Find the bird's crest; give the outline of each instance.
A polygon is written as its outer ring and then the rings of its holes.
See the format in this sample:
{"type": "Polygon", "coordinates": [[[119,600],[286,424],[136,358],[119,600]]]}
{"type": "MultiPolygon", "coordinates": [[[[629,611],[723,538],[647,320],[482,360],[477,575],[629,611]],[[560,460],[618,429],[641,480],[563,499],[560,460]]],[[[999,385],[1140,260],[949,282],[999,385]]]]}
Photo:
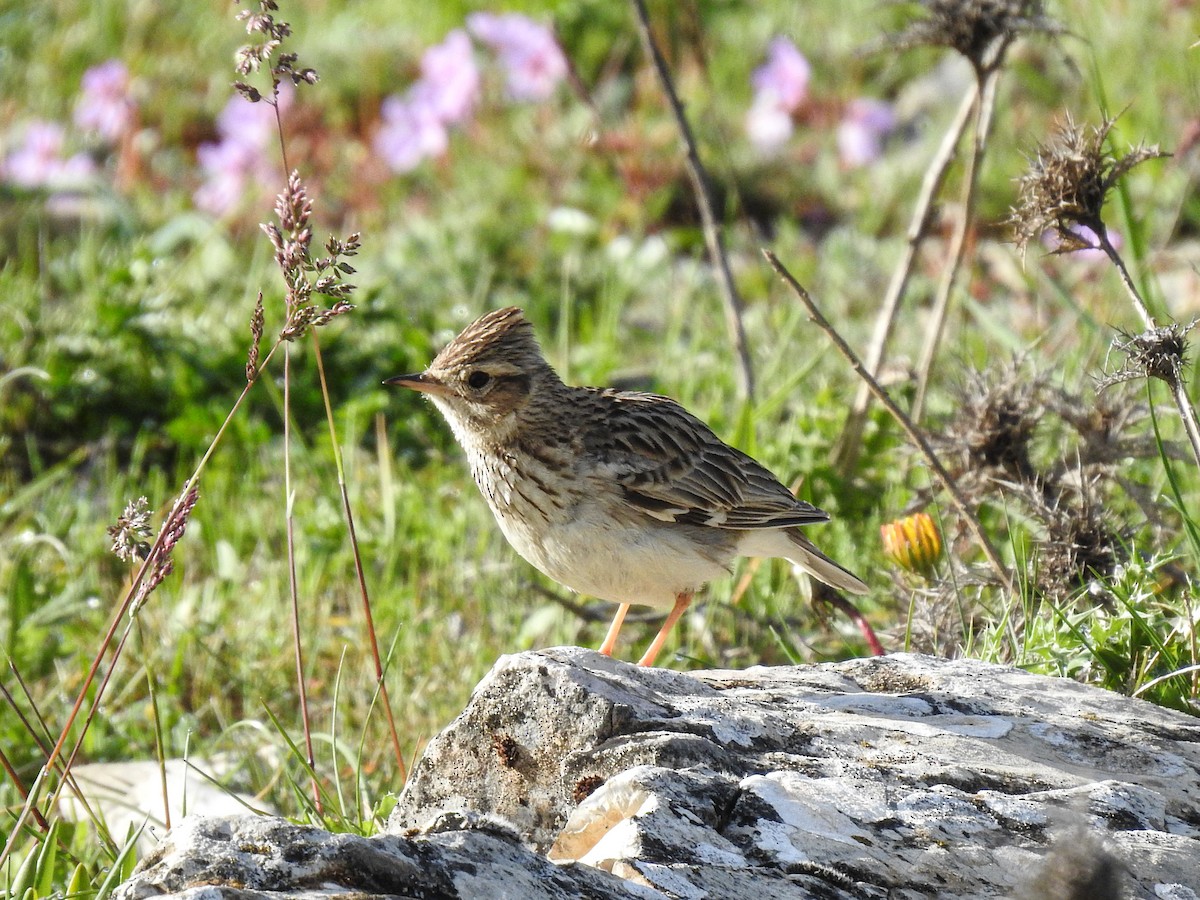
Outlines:
{"type": "Polygon", "coordinates": [[[533,363],[545,363],[532,326],[519,307],[506,307],[486,314],[469,325],[439,353],[430,368],[446,370],[485,360],[502,361],[524,368],[533,363]]]}

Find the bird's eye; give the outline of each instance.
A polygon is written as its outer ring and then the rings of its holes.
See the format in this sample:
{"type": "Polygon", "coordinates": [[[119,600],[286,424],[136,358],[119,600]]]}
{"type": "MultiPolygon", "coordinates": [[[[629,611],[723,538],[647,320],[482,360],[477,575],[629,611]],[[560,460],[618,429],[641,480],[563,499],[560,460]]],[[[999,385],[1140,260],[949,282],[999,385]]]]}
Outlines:
{"type": "Polygon", "coordinates": [[[492,380],[492,376],[486,372],[481,370],[475,370],[468,376],[467,383],[469,387],[475,390],[480,390],[487,386],[492,380]]]}

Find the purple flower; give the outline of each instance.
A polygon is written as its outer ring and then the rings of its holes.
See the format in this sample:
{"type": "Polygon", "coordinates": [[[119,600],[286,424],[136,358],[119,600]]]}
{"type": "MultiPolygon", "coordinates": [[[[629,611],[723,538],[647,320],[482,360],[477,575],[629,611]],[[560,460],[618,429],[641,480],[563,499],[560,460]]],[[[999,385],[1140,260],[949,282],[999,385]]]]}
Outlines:
{"type": "Polygon", "coordinates": [[[64,159],[65,130],[59,124],[36,119],[25,127],[22,144],[7,157],[0,166],[0,177],[18,186],[28,188],[61,188],[85,181],[95,174],[95,163],[85,154],[77,154],[64,159]]]}
{"type": "Polygon", "coordinates": [[[745,125],[747,136],[756,149],[765,154],[770,154],[779,150],[790,138],[794,130],[793,121],[790,113],[771,98],[760,95],[755,101],[747,114],[745,125]]]}
{"type": "Polygon", "coordinates": [[[774,153],[785,144],[793,132],[793,115],[807,99],[811,67],[807,60],[789,39],[777,36],[769,45],[767,61],[753,73],[751,80],[754,91],[754,99],[747,115],[745,126],[749,140],[761,153],[774,153]]]}
{"type": "MultiPolygon", "coordinates": [[[[1094,230],[1084,225],[1076,224],[1068,229],[1073,232],[1089,246],[1085,248],[1063,251],[1074,259],[1089,263],[1102,262],[1108,259],[1107,255],[1099,246],[1099,239],[1094,230]]],[[[1063,245],[1062,237],[1051,228],[1043,233],[1041,241],[1049,252],[1053,253],[1059,250],[1063,245]]],[[[1119,250],[1123,245],[1123,236],[1113,229],[1107,229],[1107,236],[1114,249],[1119,250]]]]}
{"type": "Polygon", "coordinates": [[[448,135],[445,126],[438,116],[435,107],[422,101],[421,91],[411,91],[407,97],[389,97],[384,100],[381,109],[382,125],[376,133],[373,142],[374,149],[394,171],[403,173],[413,170],[426,158],[441,156],[448,148],[448,135]]]}
{"type": "Polygon", "coordinates": [[[769,44],[767,61],[752,74],[751,82],[757,97],[770,96],[776,104],[789,113],[795,112],[807,99],[809,81],[811,76],[811,64],[787,37],[777,37],[769,44]]]}
{"type": "Polygon", "coordinates": [[[96,133],[106,141],[116,143],[132,126],[135,119],[135,105],[130,95],[130,78],[127,68],[120,60],[112,59],[88,69],[83,76],[81,84],[81,93],[77,101],[74,113],[75,124],[85,131],[96,133]]]}
{"type": "Polygon", "coordinates": [[[863,167],[881,158],[884,138],[896,127],[896,116],[889,103],[873,98],[857,98],[849,102],[837,129],[836,136],[840,159],[843,165],[849,168],[863,167]]]}
{"type": "Polygon", "coordinates": [[[510,98],[519,101],[541,101],[549,98],[560,81],[566,77],[568,70],[567,60],[550,28],[520,14],[496,14],[480,12],[467,16],[467,25],[472,34],[495,51],[506,73],[506,89],[510,98]]]}
{"type": "MultiPolygon", "coordinates": [[[[279,174],[273,170],[269,149],[277,133],[276,112],[267,102],[253,103],[236,94],[227,103],[217,118],[218,142],[202,144],[197,150],[197,159],[204,174],[204,181],[193,195],[193,201],[198,208],[217,216],[225,215],[237,209],[245,197],[256,194],[260,185],[268,183],[279,174]]],[[[280,112],[285,113],[294,98],[294,88],[286,83],[281,86],[278,100],[280,112]]]]}
{"type": "Polygon", "coordinates": [[[480,93],[480,77],[469,38],[463,29],[455,29],[448,34],[442,43],[430,47],[423,53],[420,65],[421,79],[411,88],[413,100],[437,117],[444,124],[460,124],[470,117],[480,93]]]}

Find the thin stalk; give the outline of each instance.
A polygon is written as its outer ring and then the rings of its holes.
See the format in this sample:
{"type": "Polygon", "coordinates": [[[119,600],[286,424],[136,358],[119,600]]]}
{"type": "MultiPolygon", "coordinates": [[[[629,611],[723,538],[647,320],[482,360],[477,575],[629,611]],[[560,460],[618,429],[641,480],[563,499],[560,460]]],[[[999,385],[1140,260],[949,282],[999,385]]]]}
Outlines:
{"type": "MultiPolygon", "coordinates": [[[[933,219],[934,201],[939,194],[969,121],[979,93],[979,84],[976,80],[963,96],[956,114],[926,172],[914,208],[906,236],[906,249],[894,270],[876,320],[873,334],[866,353],[866,367],[872,376],[877,376],[886,358],[886,351],[921,245],[928,234],[933,219]]],[[[835,467],[844,475],[853,469],[861,449],[863,432],[872,394],[865,380],[860,385],[842,432],[835,454],[835,467]]]]}
{"type": "MultiPolygon", "coordinates": [[[[1173,400],[1177,407],[1191,446],[1198,470],[1200,470],[1200,427],[1194,407],[1188,396],[1182,373],[1177,366],[1169,383],[1173,400]]],[[[1151,330],[1156,327],[1155,321],[1146,304],[1136,287],[1120,255],[1109,240],[1106,229],[1102,227],[1096,230],[1100,247],[1104,251],[1116,268],[1123,283],[1146,329],[1151,330]]]]}
{"type": "Polygon", "coordinates": [[[978,518],[926,439],[908,416],[895,403],[845,341],[822,314],[809,294],[770,250],[764,249],[763,253],[769,263],[805,305],[813,322],[824,331],[853,369],[868,385],[872,393],[896,420],[927,461],[932,472],[945,489],[969,527],[1005,589],[1012,594],[1014,584],[998,553],[984,531],[978,518]]]}
{"type": "Polygon", "coordinates": [[[1095,229],[1100,247],[1105,253],[1116,268],[1123,284],[1126,289],[1141,320],[1145,329],[1150,330],[1157,327],[1154,319],[1149,309],[1137,288],[1125,264],[1123,259],[1113,246],[1107,235],[1107,229],[1102,226],[1095,229]]]}
{"type": "MultiPolygon", "coordinates": [[[[0,765],[18,790],[23,802],[28,802],[29,794],[16,770],[0,747],[0,765]]],[[[30,809],[39,827],[44,831],[49,830],[49,824],[35,805],[30,809]]]]}
{"type": "Polygon", "coordinates": [[[644,0],[632,0],[644,52],[651,61],[676,122],[685,154],[686,169],[696,198],[709,256],[716,271],[718,284],[724,304],[726,322],[738,364],[738,390],[742,399],[754,399],[754,377],[743,324],[743,303],[734,281],[720,230],[715,216],[710,182],[697,150],[697,145],[665,60],[653,36],[644,0]]]}
{"type": "MultiPolygon", "coordinates": [[[[1,682],[0,691],[43,755],[48,755],[51,748],[49,741],[53,740],[45,721],[24,679],[14,663],[10,660],[9,667],[22,692],[40,731],[36,730],[34,725],[17,705],[13,696],[1,682]]],[[[96,821],[97,817],[71,773],[68,771],[63,774],[89,820],[96,821]]],[[[50,825],[37,808],[31,812],[39,824],[45,831],[50,825]]],[[[28,800],[20,781],[14,781],[24,798],[28,800]]]]}
{"type": "MultiPolygon", "coordinates": [[[[47,806],[48,812],[56,807],[64,787],[69,783],[65,773],[70,772],[81,750],[86,734],[100,707],[101,700],[116,669],[122,652],[132,630],[133,621],[130,617],[114,652],[112,661],[97,689],[96,696],[89,708],[79,735],[62,767],[63,775],[56,787],[47,806]]],[[[109,832],[102,818],[93,818],[99,837],[115,853],[118,849],[118,845],[109,832]]],[[[78,793],[78,789],[71,780],[72,787],[78,793]]]]}
{"type": "MultiPolygon", "coordinates": [[[[122,620],[126,615],[152,565],[157,563],[166,535],[164,529],[160,529],[156,539],[123,598],[89,667],[72,708],[44,767],[45,771],[51,771],[57,763],[98,671],[110,647],[122,620]]],[[[232,420],[258,379],[248,381],[184,486],[164,521],[169,520],[177,511],[198,480],[232,420]]],[[[280,344],[278,340],[268,352],[260,367],[260,372],[265,369],[280,344]]],[[[12,848],[11,841],[0,853],[0,865],[6,860],[12,848]]],[[[68,776],[70,765],[64,769],[63,778],[68,776]]],[[[79,739],[80,743],[87,730],[86,725],[79,739]]],[[[119,648],[113,663],[119,655],[119,648]]]]}
{"type": "Polygon", "coordinates": [[[291,441],[290,388],[290,344],[285,348],[283,377],[284,387],[284,470],[285,510],[289,583],[298,695],[304,735],[307,767],[309,771],[317,814],[323,814],[323,809],[319,786],[315,773],[315,762],[304,672],[294,535],[294,495],[292,485],[290,447],[291,441]]]}
{"type": "Polygon", "coordinates": [[[351,545],[364,613],[366,631],[374,665],[377,684],[387,720],[393,748],[399,768],[401,785],[407,781],[407,770],[385,681],[385,672],[379,649],[362,559],[346,482],[342,455],[339,446],[319,341],[317,329],[311,329],[312,340],[333,452],[339,487],[351,545]]]}
{"type": "Polygon", "coordinates": [[[164,815],[163,821],[166,831],[172,828],[169,801],[168,780],[166,766],[165,742],[163,737],[162,718],[159,705],[155,674],[150,663],[144,632],[139,622],[137,629],[138,639],[146,659],[145,668],[154,728],[156,754],[158,763],[164,815]]]}
{"type": "Polygon", "coordinates": [[[926,330],[926,337],[917,371],[917,387],[911,415],[915,422],[920,422],[924,409],[929,379],[937,353],[943,338],[951,299],[965,256],[968,236],[975,219],[975,208],[980,172],[995,114],[995,98],[1000,69],[994,67],[981,76],[975,105],[974,138],[965,173],[960,217],[952,239],[948,265],[944,271],[933,306],[931,323],[926,330]]]}
{"type": "MultiPolygon", "coordinates": [[[[51,767],[62,750],[67,734],[79,712],[87,692],[121,622],[152,565],[156,561],[166,535],[161,529],[155,541],[133,580],[93,660],[72,710],[47,763],[51,767]]],[[[255,382],[249,381],[233,405],[209,446],[188,479],[166,518],[170,518],[177,510],[196,483],[232,420],[255,382]]],[[[268,353],[260,368],[264,369],[277,348],[277,343],[268,353]]]]}

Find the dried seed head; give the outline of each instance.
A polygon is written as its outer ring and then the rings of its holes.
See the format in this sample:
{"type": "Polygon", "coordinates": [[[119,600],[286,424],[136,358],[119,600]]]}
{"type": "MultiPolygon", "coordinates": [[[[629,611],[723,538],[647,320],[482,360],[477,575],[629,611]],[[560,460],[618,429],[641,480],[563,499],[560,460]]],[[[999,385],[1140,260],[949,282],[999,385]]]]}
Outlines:
{"type": "Polygon", "coordinates": [[[1042,413],[1041,399],[1042,381],[1040,376],[1027,373],[1015,363],[996,373],[973,373],[961,392],[957,414],[937,441],[958,458],[963,471],[998,470],[1021,481],[1036,477],[1030,453],[1031,440],[1042,413]]]}
{"type": "Polygon", "coordinates": [[[1063,30],[1060,24],[1042,14],[1042,0],[916,0],[924,15],[896,34],[885,39],[881,44],[894,49],[905,49],[917,46],[941,46],[951,48],[969,60],[978,73],[996,67],[1002,60],[1004,50],[1022,33],[1060,34],[1063,30]]]}
{"type": "Polygon", "coordinates": [[[1064,484],[1061,491],[1052,498],[1042,497],[1032,510],[1044,529],[1044,534],[1038,539],[1039,559],[1037,582],[1040,590],[1057,601],[1066,601],[1083,586],[1096,579],[1107,579],[1114,574],[1119,564],[1125,560],[1127,543],[1123,536],[1112,528],[1113,517],[1098,496],[1096,479],[1086,480],[1080,472],[1080,478],[1072,484],[1064,484]]]}
{"type": "Polygon", "coordinates": [[[245,46],[238,50],[235,57],[235,71],[244,76],[268,67],[271,75],[271,89],[268,97],[250,84],[239,81],[234,83],[234,88],[251,102],[265,101],[274,106],[278,101],[279,85],[285,80],[290,80],[294,85],[315,83],[320,79],[315,69],[298,66],[298,55],[293,52],[275,54],[292,34],[289,24],[276,18],[278,4],[272,0],[259,0],[256,11],[252,9],[239,12],[236,18],[244,23],[248,34],[264,36],[262,43],[245,46]]]}
{"type": "Polygon", "coordinates": [[[128,502],[123,512],[118,518],[115,524],[107,528],[107,533],[114,540],[109,550],[124,561],[144,560],[151,549],[148,540],[151,534],[150,527],[150,515],[147,498],[143,496],[134,501],[128,502]]]}
{"type": "Polygon", "coordinates": [[[160,544],[156,550],[152,568],[140,586],[130,608],[130,614],[134,615],[149,596],[173,570],[172,553],[178,541],[182,538],[193,510],[198,500],[198,488],[193,486],[177,500],[160,531],[160,544]]]}
{"type": "Polygon", "coordinates": [[[259,290],[251,322],[251,342],[248,353],[248,359],[246,367],[246,375],[249,382],[255,381],[258,376],[258,368],[260,352],[260,344],[264,331],[264,315],[263,294],[259,290]]]}
{"type": "Polygon", "coordinates": [[[1069,116],[1050,140],[1037,148],[1027,173],[1018,180],[1018,202],[1009,219],[1015,242],[1023,254],[1031,242],[1050,230],[1058,242],[1054,254],[1093,247],[1079,231],[1080,225],[1096,234],[1101,250],[1108,243],[1102,212],[1108,193],[1121,177],[1143,161],[1168,155],[1153,146],[1140,145],[1118,158],[1104,147],[1115,120],[1107,119],[1099,126],[1079,128],[1069,116]]]}
{"type": "Polygon", "coordinates": [[[1123,334],[1113,342],[1113,349],[1126,354],[1126,360],[1120,369],[1104,378],[1100,383],[1100,388],[1104,389],[1117,383],[1142,378],[1159,378],[1174,387],[1179,384],[1182,370],[1186,364],[1187,334],[1200,320],[1194,319],[1186,325],[1177,323],[1148,330],[1137,335],[1123,334]]]}

